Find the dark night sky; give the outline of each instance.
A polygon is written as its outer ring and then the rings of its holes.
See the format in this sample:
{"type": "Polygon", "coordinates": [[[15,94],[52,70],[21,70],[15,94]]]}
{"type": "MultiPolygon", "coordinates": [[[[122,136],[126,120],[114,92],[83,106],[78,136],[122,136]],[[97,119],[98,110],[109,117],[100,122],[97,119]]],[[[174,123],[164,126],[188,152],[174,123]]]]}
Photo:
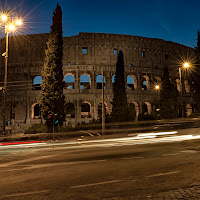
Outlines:
{"type": "MultiPolygon", "coordinates": [[[[111,33],[133,35],[155,38],[158,38],[184,44],[184,45],[194,47],[196,44],[197,31],[200,27],[200,0],[122,0],[58,0],[63,10],[63,36],[69,36],[76,35],[80,32],[88,32],[111,33]]],[[[55,9],[57,1],[53,0],[7,0],[8,7],[15,8],[20,11],[25,18],[26,26],[21,33],[23,34],[46,33],[50,31],[50,26],[52,22],[52,17],[53,9],[55,9]]],[[[1,2],[2,7],[6,0],[1,2]]]]}

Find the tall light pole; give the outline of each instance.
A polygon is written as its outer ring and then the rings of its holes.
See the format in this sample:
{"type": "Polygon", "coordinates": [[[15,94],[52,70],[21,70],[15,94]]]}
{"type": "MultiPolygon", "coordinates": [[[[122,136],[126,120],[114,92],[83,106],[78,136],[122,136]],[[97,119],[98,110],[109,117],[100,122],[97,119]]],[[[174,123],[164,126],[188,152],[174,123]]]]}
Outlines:
{"type": "Polygon", "coordinates": [[[14,31],[16,26],[20,26],[22,23],[22,22],[19,16],[19,12],[15,10],[12,10],[10,13],[8,9],[4,9],[6,10],[1,11],[1,22],[3,25],[5,29],[6,37],[6,50],[2,55],[4,58],[5,56],[5,70],[4,79],[3,96],[4,96],[2,112],[3,117],[2,120],[3,129],[2,130],[3,134],[5,134],[6,116],[6,111],[7,93],[7,75],[8,57],[8,37],[10,32],[14,31]],[[13,19],[13,13],[16,12],[18,13],[18,16],[16,20],[13,19]]]}
{"type": "Polygon", "coordinates": [[[182,65],[182,67],[179,67],[179,72],[180,82],[180,86],[181,100],[182,114],[183,117],[184,108],[183,107],[183,97],[182,99],[183,95],[182,78],[182,69],[187,69],[191,66],[190,65],[188,62],[184,62],[182,65]]]}
{"type": "Polygon", "coordinates": [[[105,130],[105,111],[104,96],[104,74],[103,65],[102,67],[102,136],[104,134],[105,130]]]}

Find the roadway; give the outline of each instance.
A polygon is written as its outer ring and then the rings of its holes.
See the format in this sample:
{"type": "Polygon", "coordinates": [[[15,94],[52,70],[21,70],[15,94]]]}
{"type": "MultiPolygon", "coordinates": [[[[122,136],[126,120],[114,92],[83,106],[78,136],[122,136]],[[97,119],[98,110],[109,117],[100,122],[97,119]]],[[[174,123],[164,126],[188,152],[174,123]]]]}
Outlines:
{"type": "MultiPolygon", "coordinates": [[[[160,194],[160,199],[165,199],[161,195],[172,190],[177,191],[181,188],[188,191],[192,190],[194,186],[200,185],[200,161],[199,157],[200,145],[200,128],[190,128],[181,130],[160,131],[142,134],[143,133],[128,133],[122,136],[93,137],[82,140],[61,141],[47,142],[35,144],[28,144],[0,146],[0,175],[1,179],[0,186],[0,199],[25,200],[29,199],[54,200],[64,200],[107,199],[157,199],[150,196],[160,194]]],[[[196,192],[192,192],[191,195],[196,195],[196,192]]],[[[180,199],[177,194],[176,199],[180,199]]],[[[198,200],[198,197],[193,198],[198,200]]]]}

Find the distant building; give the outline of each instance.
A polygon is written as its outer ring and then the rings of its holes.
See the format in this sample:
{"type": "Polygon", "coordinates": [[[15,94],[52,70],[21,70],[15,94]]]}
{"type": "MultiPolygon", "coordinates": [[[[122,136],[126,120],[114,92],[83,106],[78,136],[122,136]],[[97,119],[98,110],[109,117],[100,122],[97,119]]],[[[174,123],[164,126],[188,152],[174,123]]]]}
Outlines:
{"type": "MultiPolygon", "coordinates": [[[[79,35],[70,37],[64,37],[63,62],[63,67],[65,86],[66,108],[66,123],[77,123],[83,121],[88,122],[92,119],[98,119],[101,112],[102,82],[101,71],[103,67],[104,74],[105,104],[107,114],[112,110],[111,100],[112,102],[112,86],[114,79],[118,50],[122,50],[124,54],[125,72],[125,76],[127,83],[127,87],[128,103],[132,103],[135,108],[137,117],[141,113],[146,113],[151,114],[151,111],[159,111],[159,92],[154,90],[155,83],[160,85],[164,67],[168,66],[172,83],[176,86],[180,93],[180,83],[177,62],[181,62],[181,57],[188,56],[194,57],[194,49],[173,42],[136,36],[98,33],[80,33],[79,35]]],[[[7,119],[12,121],[13,130],[20,128],[25,128],[33,123],[37,123],[41,121],[40,110],[38,102],[41,88],[40,85],[42,79],[41,75],[45,58],[45,51],[48,34],[36,34],[38,35],[16,36],[9,38],[8,88],[7,109],[7,119]]],[[[187,111],[187,115],[190,115],[192,111],[192,100],[190,96],[190,84],[183,76],[183,95],[187,111]]],[[[1,85],[3,85],[4,77],[4,59],[2,56],[0,73],[1,81],[1,85]]],[[[5,39],[1,39],[1,55],[5,50],[5,39]]]]}

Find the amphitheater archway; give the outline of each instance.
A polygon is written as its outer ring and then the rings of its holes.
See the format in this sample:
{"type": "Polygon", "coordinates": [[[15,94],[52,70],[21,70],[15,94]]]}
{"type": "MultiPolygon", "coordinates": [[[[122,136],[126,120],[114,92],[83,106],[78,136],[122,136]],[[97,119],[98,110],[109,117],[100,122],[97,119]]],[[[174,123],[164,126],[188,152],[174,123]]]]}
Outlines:
{"type": "Polygon", "coordinates": [[[90,75],[86,74],[82,74],[84,75],[81,75],[80,80],[80,89],[90,89],[91,85],[91,82],[90,75]]]}
{"type": "Polygon", "coordinates": [[[188,84],[188,80],[185,80],[184,83],[185,89],[185,91],[188,95],[190,92],[190,85],[188,84]]]}
{"type": "Polygon", "coordinates": [[[127,89],[128,89],[132,90],[137,89],[137,81],[135,76],[133,75],[128,75],[127,78],[127,89]]]}
{"type": "Polygon", "coordinates": [[[67,103],[66,106],[66,117],[69,118],[75,118],[75,109],[74,104],[70,102],[71,103],[67,103]]]}
{"type": "MultiPolygon", "coordinates": [[[[102,103],[101,101],[98,105],[98,118],[101,118],[102,116],[102,103]]],[[[104,101],[105,114],[109,113],[108,112],[108,104],[105,102],[104,101]]]]}
{"type": "Polygon", "coordinates": [[[190,116],[192,113],[192,106],[189,104],[187,104],[186,107],[186,112],[187,116],[190,116]]]}
{"type": "Polygon", "coordinates": [[[135,111],[136,115],[136,120],[138,118],[139,112],[139,106],[137,102],[132,102],[131,104],[135,105],[134,106],[135,111]]]}
{"type": "MultiPolygon", "coordinates": [[[[97,83],[96,88],[98,89],[102,89],[102,75],[100,74],[96,76],[96,85],[97,83]]],[[[104,89],[106,89],[105,82],[105,78],[103,75],[104,89]]]]}
{"type": "Polygon", "coordinates": [[[149,81],[149,77],[147,75],[143,75],[145,76],[142,76],[141,81],[141,88],[142,90],[146,90],[149,89],[150,85],[149,81]]]}
{"type": "Polygon", "coordinates": [[[176,79],[175,81],[176,81],[177,90],[180,92],[181,92],[181,86],[180,79],[176,79]]]}
{"type": "Polygon", "coordinates": [[[33,90],[41,90],[42,78],[41,76],[35,76],[33,79],[33,90]]]}
{"type": "Polygon", "coordinates": [[[147,102],[144,102],[142,110],[143,114],[151,114],[152,110],[152,108],[151,103],[147,102]]]}
{"type": "Polygon", "coordinates": [[[65,88],[70,90],[73,89],[74,89],[74,75],[72,74],[66,74],[64,79],[65,81],[65,88]]]}
{"type": "Polygon", "coordinates": [[[32,105],[32,119],[40,119],[41,117],[41,109],[39,104],[37,103],[36,103],[32,105]]]}
{"type": "Polygon", "coordinates": [[[81,118],[91,118],[92,117],[91,112],[91,104],[90,103],[85,101],[85,103],[84,101],[81,105],[81,118]]]}
{"type": "Polygon", "coordinates": [[[161,78],[157,76],[154,78],[154,84],[156,84],[160,85],[161,83],[161,78]]]}

